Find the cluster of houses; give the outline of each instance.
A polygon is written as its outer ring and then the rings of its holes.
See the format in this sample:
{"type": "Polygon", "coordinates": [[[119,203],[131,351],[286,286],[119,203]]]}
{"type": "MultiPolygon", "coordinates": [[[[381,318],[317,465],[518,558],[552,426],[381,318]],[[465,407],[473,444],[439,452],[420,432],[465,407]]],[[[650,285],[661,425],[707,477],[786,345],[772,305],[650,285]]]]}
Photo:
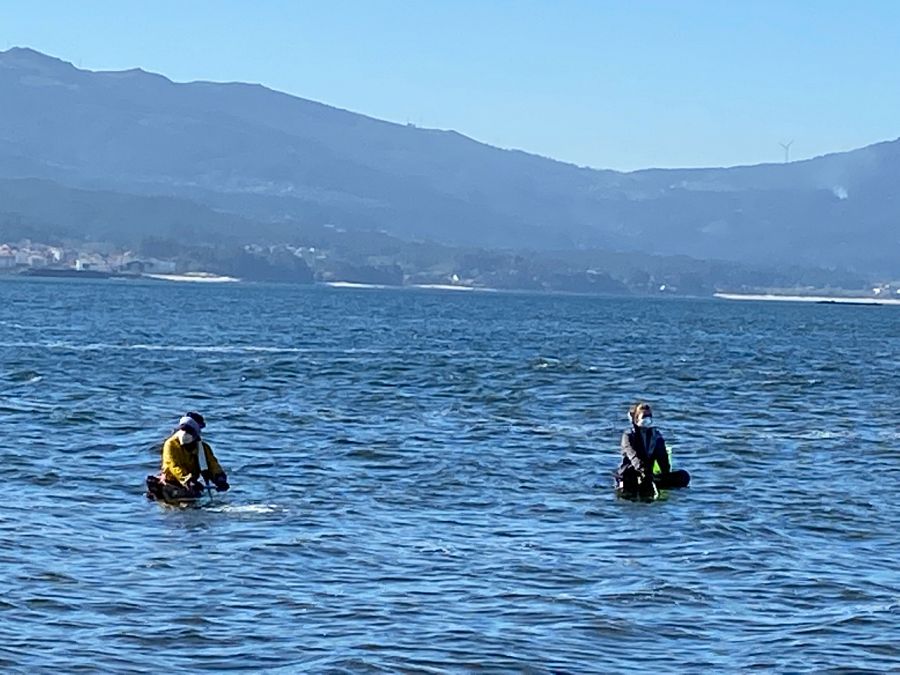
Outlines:
{"type": "Polygon", "coordinates": [[[61,264],[65,257],[65,252],[59,247],[36,245],[27,243],[20,245],[0,244],[0,269],[10,269],[18,267],[46,267],[61,264]]]}
{"type": "Polygon", "coordinates": [[[139,256],[131,251],[107,253],[89,250],[68,249],[61,247],[26,241],[15,243],[0,243],[0,271],[31,268],[36,269],[46,268],[65,269],[80,271],[125,272],[140,274],[171,274],[176,272],[177,266],[176,261],[139,256]]]}

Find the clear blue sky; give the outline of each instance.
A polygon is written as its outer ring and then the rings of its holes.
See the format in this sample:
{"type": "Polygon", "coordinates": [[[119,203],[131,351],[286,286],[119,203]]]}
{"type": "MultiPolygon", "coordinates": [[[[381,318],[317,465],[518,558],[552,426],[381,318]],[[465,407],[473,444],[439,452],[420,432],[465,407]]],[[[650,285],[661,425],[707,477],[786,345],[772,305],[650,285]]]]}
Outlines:
{"type": "Polygon", "coordinates": [[[747,164],[783,159],[779,142],[793,139],[792,160],[900,137],[900,1],[888,0],[429,0],[295,0],[0,0],[0,47],[29,46],[90,69],[145,68],[177,80],[248,81],[387,120],[455,130],[493,145],[521,149],[583,165],[620,169],[747,164]]]}

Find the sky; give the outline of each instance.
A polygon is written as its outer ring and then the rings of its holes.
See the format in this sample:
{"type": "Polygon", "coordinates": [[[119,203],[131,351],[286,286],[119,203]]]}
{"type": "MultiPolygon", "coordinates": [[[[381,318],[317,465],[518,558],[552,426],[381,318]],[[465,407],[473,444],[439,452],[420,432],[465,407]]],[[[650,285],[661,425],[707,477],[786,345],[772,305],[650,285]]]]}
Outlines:
{"type": "Polygon", "coordinates": [[[30,47],[92,70],[145,69],[178,80],[247,81],[382,119],[456,131],[498,147],[515,148],[585,166],[623,170],[657,167],[725,166],[783,161],[788,141],[792,161],[900,137],[900,1],[886,0],[479,0],[79,0],[0,0],[0,48],[30,47]]]}

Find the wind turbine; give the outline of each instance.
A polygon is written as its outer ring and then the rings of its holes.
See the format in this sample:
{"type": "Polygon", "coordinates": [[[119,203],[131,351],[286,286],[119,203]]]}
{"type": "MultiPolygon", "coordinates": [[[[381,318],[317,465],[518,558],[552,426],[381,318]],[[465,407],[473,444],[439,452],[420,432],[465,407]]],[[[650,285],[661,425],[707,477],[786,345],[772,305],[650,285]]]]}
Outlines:
{"type": "Polygon", "coordinates": [[[790,152],[790,148],[794,141],[793,139],[785,143],[779,143],[784,150],[785,156],[784,162],[789,163],[790,152]]]}

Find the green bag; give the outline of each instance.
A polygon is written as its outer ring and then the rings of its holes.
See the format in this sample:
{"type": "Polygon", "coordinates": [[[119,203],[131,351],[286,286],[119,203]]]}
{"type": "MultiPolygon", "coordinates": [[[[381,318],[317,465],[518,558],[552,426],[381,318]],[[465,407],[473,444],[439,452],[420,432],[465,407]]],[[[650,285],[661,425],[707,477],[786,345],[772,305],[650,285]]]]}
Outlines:
{"type": "MultiPolygon", "coordinates": [[[[657,475],[661,474],[661,469],[657,461],[654,459],[653,470],[653,474],[657,475]]],[[[674,466],[672,460],[672,448],[667,446],[667,453],[671,470],[674,466]]]]}

